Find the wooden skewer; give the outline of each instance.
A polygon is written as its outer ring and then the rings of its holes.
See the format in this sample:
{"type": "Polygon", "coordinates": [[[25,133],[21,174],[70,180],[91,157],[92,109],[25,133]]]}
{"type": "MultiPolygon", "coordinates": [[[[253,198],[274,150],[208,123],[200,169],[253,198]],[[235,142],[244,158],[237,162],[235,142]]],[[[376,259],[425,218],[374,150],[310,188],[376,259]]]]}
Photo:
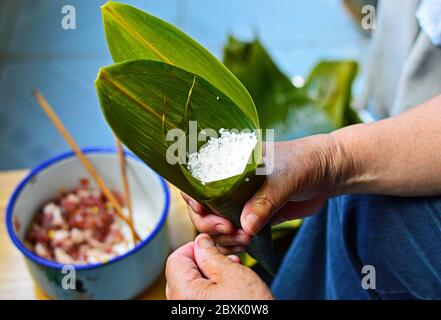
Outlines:
{"type": "MultiPolygon", "coordinates": [[[[134,225],[133,220],[132,206],[131,202],[127,173],[127,164],[122,145],[119,139],[117,137],[116,139],[116,143],[120,168],[121,178],[123,185],[124,193],[124,197],[126,205],[128,212],[128,218],[132,225],[134,225]]],[[[134,229],[131,229],[133,238],[136,243],[136,234],[134,233],[134,229]]]]}
{"type": "Polygon", "coordinates": [[[51,121],[61,134],[70,146],[74,152],[77,157],[94,180],[101,191],[110,202],[118,216],[121,219],[126,223],[127,223],[135,237],[138,242],[140,239],[135,230],[133,224],[129,220],[124,214],[120,205],[115,197],[112,193],[106,186],[103,180],[97,173],[90,161],[86,157],[72,137],[66,129],[47,101],[38,90],[34,90],[34,95],[36,99],[40,106],[47,115],[51,121]]]}

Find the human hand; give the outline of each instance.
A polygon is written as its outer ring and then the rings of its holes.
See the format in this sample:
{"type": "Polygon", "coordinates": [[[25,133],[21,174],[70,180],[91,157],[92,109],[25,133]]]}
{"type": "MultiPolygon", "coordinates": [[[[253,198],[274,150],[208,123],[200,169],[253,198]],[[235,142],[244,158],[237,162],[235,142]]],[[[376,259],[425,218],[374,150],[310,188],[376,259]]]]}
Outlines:
{"type": "Polygon", "coordinates": [[[260,300],[273,299],[271,292],[267,285],[250,269],[240,264],[237,256],[223,256],[210,237],[206,234],[200,234],[195,240],[181,247],[169,256],[166,267],[166,276],[167,282],[166,291],[167,299],[219,300],[232,299],[258,299],[260,300]]]}
{"type": "Polygon", "coordinates": [[[223,254],[236,254],[242,252],[252,237],[268,222],[275,224],[288,220],[305,217],[318,211],[322,208],[328,197],[339,193],[341,181],[352,174],[351,159],[345,152],[343,147],[335,142],[331,135],[324,134],[286,142],[278,142],[274,144],[274,170],[266,179],[260,188],[244,206],[241,216],[241,228],[235,228],[230,221],[205,210],[203,206],[185,194],[182,195],[188,206],[191,219],[196,228],[200,231],[211,235],[223,254]]]}

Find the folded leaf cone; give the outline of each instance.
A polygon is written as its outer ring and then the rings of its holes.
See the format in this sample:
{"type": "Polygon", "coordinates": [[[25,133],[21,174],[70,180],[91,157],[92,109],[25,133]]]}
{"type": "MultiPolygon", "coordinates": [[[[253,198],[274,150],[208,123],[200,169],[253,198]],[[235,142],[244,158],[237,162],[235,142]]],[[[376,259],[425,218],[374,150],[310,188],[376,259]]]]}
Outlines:
{"type": "MultiPolygon", "coordinates": [[[[262,152],[261,137],[258,131],[259,121],[254,104],[247,90],[227,68],[200,45],[172,25],[130,6],[114,2],[110,2],[103,6],[103,18],[108,46],[116,64],[101,69],[96,82],[97,93],[105,118],[114,132],[125,145],[153,169],[171,183],[201,203],[210,210],[229,219],[235,226],[240,227],[240,216],[245,203],[261,185],[264,176],[256,175],[256,171],[262,164],[262,152]],[[258,137],[258,142],[248,164],[242,174],[219,181],[203,184],[190,173],[185,164],[186,154],[179,153],[179,146],[188,145],[192,131],[188,121],[196,121],[196,132],[200,133],[207,128],[218,131],[222,128],[255,131],[258,137]]],[[[270,273],[274,272],[273,252],[270,228],[268,225],[253,238],[247,249],[248,253],[261,263],[270,273]]],[[[206,142],[197,140],[197,149],[206,142]]]]}

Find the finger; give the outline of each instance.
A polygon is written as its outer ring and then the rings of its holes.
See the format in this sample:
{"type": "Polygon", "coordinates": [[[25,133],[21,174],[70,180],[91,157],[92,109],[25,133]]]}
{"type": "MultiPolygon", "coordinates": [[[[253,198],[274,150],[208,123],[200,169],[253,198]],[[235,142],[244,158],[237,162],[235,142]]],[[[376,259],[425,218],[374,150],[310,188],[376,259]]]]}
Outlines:
{"type": "Polygon", "coordinates": [[[222,246],[243,246],[248,245],[251,239],[251,237],[241,229],[235,229],[233,233],[226,235],[219,235],[213,236],[213,240],[218,244],[222,246]]]}
{"type": "Polygon", "coordinates": [[[185,193],[185,192],[182,191],[180,192],[183,199],[187,204],[190,199],[194,200],[190,197],[190,196],[185,193]]]}
{"type": "Polygon", "coordinates": [[[192,198],[190,196],[185,193],[185,192],[182,191],[180,192],[183,199],[187,204],[190,198],[191,200],[192,198]]]}
{"type": "Polygon", "coordinates": [[[190,242],[175,250],[168,258],[166,264],[166,277],[168,281],[174,283],[181,279],[185,276],[185,279],[190,280],[202,277],[197,267],[194,256],[194,242],[190,242]]]}
{"type": "Polygon", "coordinates": [[[230,268],[234,264],[231,259],[221,254],[221,253],[209,235],[205,234],[199,234],[195,240],[194,253],[195,259],[198,267],[202,274],[208,279],[216,281],[223,277],[225,273],[228,273],[230,268]]]}
{"type": "Polygon", "coordinates": [[[170,300],[172,299],[172,295],[169,287],[169,285],[166,281],[166,289],[165,287],[166,297],[169,301],[170,300]]]}
{"type": "Polygon", "coordinates": [[[189,215],[192,222],[198,231],[202,233],[206,233],[211,235],[228,234],[233,232],[234,228],[231,222],[221,217],[214,214],[206,214],[202,215],[197,213],[189,206],[189,215]]]}
{"type": "Polygon", "coordinates": [[[187,202],[189,209],[189,214],[192,221],[195,226],[200,232],[207,233],[212,235],[217,234],[227,234],[232,232],[234,228],[231,223],[227,220],[212,213],[208,211],[199,203],[190,197],[186,193],[181,192],[183,199],[187,202]]]}
{"type": "Polygon", "coordinates": [[[191,207],[194,212],[201,215],[205,215],[210,213],[202,205],[192,198],[186,194],[182,192],[181,193],[181,194],[185,202],[191,207]]]}
{"type": "Polygon", "coordinates": [[[310,200],[297,202],[291,201],[287,202],[280,210],[278,210],[271,220],[272,224],[278,224],[287,221],[295,219],[300,219],[306,217],[319,211],[323,207],[327,200],[326,196],[318,197],[310,200]]]}
{"type": "Polygon", "coordinates": [[[240,264],[240,258],[238,256],[234,255],[228,255],[227,257],[234,262],[240,264]]]}
{"type": "MultiPolygon", "coordinates": [[[[266,223],[268,223],[275,212],[289,200],[289,195],[283,189],[279,187],[279,182],[270,178],[266,180],[257,192],[248,200],[243,209],[241,216],[241,226],[246,233],[250,235],[254,235],[258,233],[266,223]]],[[[280,177],[275,179],[280,181],[280,177]]]]}
{"type": "Polygon", "coordinates": [[[216,245],[216,246],[222,255],[226,256],[230,255],[234,255],[239,254],[245,251],[245,247],[243,246],[224,246],[216,245]]]}
{"type": "Polygon", "coordinates": [[[183,299],[191,297],[207,288],[211,285],[211,282],[204,278],[199,270],[195,261],[194,252],[194,243],[191,242],[179,248],[168,257],[166,265],[166,278],[167,282],[166,289],[166,294],[168,299],[183,299]]]}

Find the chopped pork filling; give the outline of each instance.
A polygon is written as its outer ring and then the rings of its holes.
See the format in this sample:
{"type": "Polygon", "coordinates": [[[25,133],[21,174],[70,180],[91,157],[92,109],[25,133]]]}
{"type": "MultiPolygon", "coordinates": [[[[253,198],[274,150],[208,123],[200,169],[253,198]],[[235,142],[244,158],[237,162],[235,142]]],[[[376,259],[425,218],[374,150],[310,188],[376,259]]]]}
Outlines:
{"type": "MultiPolygon", "coordinates": [[[[87,179],[81,179],[79,188],[67,192],[62,191],[59,197],[45,204],[37,213],[26,237],[26,244],[30,249],[43,258],[65,264],[80,264],[103,263],[117,256],[125,253],[133,247],[133,243],[129,233],[125,232],[123,222],[119,219],[111,205],[100,192],[90,187],[87,179]]],[[[123,207],[122,196],[113,190],[114,194],[123,207]]]]}

